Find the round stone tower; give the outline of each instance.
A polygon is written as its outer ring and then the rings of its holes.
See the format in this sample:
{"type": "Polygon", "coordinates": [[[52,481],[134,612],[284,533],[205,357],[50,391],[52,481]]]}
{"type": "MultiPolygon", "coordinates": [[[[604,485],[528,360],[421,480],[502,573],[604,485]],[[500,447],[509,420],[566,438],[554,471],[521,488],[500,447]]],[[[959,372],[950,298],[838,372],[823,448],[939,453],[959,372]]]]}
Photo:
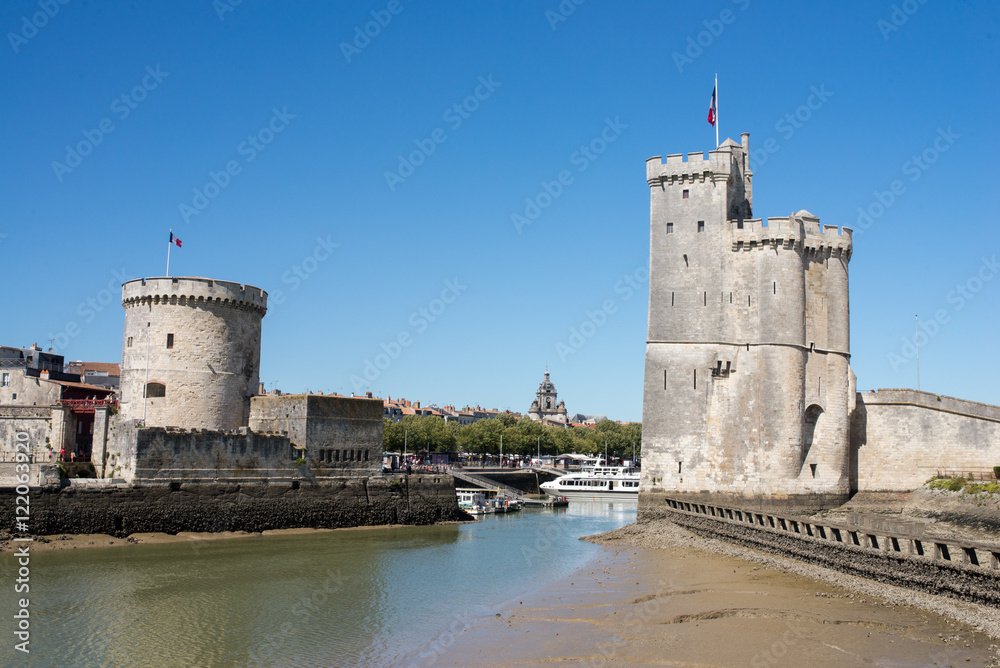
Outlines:
{"type": "Polygon", "coordinates": [[[122,304],[126,311],[121,372],[121,420],[145,420],[146,426],[172,426],[215,430],[234,429],[248,424],[250,398],[258,391],[262,319],[266,312],[267,292],[249,285],[198,277],[139,278],[122,284],[122,304]]]}

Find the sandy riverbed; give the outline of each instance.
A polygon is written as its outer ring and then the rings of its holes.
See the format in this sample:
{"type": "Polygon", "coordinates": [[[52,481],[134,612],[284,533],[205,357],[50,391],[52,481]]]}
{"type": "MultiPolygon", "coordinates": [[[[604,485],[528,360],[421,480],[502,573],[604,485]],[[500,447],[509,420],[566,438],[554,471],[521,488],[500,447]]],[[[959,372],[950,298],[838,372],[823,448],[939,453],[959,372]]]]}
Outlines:
{"type": "MultiPolygon", "coordinates": [[[[379,525],[375,526],[349,527],[333,529],[296,528],[265,531],[261,533],[237,532],[180,532],[176,534],[158,533],[143,533],[133,534],[126,538],[119,538],[104,534],[70,534],[45,536],[43,540],[35,540],[31,542],[31,552],[114,546],[127,547],[146,544],[160,544],[223,540],[258,537],[279,536],[325,533],[337,531],[359,531],[403,528],[415,525],[379,525]]],[[[2,540],[0,544],[0,552],[10,552],[25,543],[16,543],[11,540],[2,540]]],[[[458,522],[442,522],[441,524],[450,524],[458,522]]]]}
{"type": "Polygon", "coordinates": [[[1000,611],[900,589],[695,536],[677,527],[663,523],[652,526],[629,526],[594,540],[609,547],[590,566],[524,598],[507,602],[498,613],[459,632],[447,629],[400,665],[473,666],[577,665],[696,666],[807,666],[814,668],[849,666],[999,666],[1000,611]]]}

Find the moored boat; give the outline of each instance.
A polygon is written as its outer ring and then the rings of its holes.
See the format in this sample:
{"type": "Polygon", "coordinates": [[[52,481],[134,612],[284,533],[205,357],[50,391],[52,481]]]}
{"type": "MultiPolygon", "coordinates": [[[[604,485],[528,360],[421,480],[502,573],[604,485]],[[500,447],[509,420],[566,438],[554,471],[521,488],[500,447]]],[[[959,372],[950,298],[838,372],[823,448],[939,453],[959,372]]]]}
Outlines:
{"type": "Polygon", "coordinates": [[[639,472],[637,468],[629,466],[606,466],[602,460],[591,460],[585,464],[580,472],[568,474],[540,485],[541,489],[549,496],[554,497],[564,496],[570,499],[632,500],[638,500],[639,484],[639,472]]]}

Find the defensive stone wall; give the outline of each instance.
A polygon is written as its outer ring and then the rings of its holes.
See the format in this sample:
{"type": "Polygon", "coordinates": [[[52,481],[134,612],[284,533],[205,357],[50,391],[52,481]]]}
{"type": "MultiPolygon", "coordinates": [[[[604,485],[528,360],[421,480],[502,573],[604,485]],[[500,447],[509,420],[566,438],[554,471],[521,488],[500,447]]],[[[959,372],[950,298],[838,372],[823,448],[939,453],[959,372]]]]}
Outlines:
{"type": "Polygon", "coordinates": [[[295,463],[299,456],[287,437],[273,434],[256,434],[245,428],[228,432],[200,430],[169,430],[161,428],[141,428],[136,430],[136,449],[132,482],[144,484],[150,481],[199,481],[203,482],[289,480],[302,475],[295,463]]]}
{"type": "Polygon", "coordinates": [[[908,491],[918,488],[940,471],[991,473],[994,466],[1000,466],[1000,407],[908,389],[882,389],[875,392],[858,393],[852,429],[852,444],[858,491],[908,491]]]}
{"type": "Polygon", "coordinates": [[[383,447],[383,402],[378,399],[305,394],[301,395],[263,396],[254,397],[251,401],[249,426],[254,432],[284,434],[299,449],[314,475],[343,475],[345,469],[360,471],[381,471],[383,447]]]}
{"type": "MultiPolygon", "coordinates": [[[[36,489],[31,492],[31,529],[36,535],[102,533],[123,537],[134,533],[195,531],[202,532],[245,531],[252,532],[299,527],[330,528],[400,524],[421,524],[468,519],[458,508],[453,477],[441,476],[387,476],[332,479],[317,483],[295,481],[280,483],[155,483],[138,486],[122,485],[86,485],[36,489]]],[[[0,489],[0,526],[14,526],[14,489],[0,489]]]]}

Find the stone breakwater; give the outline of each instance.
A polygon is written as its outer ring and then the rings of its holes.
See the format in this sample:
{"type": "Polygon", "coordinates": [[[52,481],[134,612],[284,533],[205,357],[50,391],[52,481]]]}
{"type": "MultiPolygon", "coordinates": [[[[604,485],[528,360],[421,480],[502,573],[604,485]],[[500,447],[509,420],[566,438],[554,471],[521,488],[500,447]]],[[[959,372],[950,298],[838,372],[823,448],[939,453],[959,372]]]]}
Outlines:
{"type": "MultiPolygon", "coordinates": [[[[450,475],[433,476],[383,476],[328,479],[318,483],[300,482],[235,484],[189,483],[178,482],[140,486],[103,485],[33,488],[31,492],[30,532],[35,535],[70,534],[107,534],[121,538],[136,533],[220,532],[237,531],[255,532],[293,528],[335,528],[400,524],[421,525],[468,519],[457,506],[454,480],[450,475]]],[[[14,526],[14,489],[1,489],[0,494],[0,526],[14,526]]]]}
{"type": "Polygon", "coordinates": [[[993,606],[1000,605],[1000,571],[958,564],[950,561],[920,559],[892,552],[868,550],[845,543],[827,541],[797,534],[793,535],[746,523],[722,521],[716,518],[675,510],[666,505],[647,504],[640,504],[638,519],[641,525],[652,526],[665,521],[677,525],[705,538],[717,538],[742,547],[787,557],[883,583],[993,606]]]}

